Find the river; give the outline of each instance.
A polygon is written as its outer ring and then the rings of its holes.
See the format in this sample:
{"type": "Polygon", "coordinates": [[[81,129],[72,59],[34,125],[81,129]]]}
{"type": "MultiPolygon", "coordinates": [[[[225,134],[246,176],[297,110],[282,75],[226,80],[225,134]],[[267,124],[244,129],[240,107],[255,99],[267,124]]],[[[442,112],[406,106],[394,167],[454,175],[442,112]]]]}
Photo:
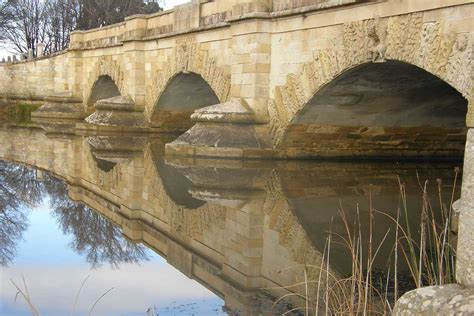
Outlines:
{"type": "MultiPolygon", "coordinates": [[[[77,131],[64,124],[19,127],[5,126],[0,129],[0,264],[0,315],[32,315],[21,294],[16,297],[18,287],[28,291],[31,302],[42,315],[69,315],[74,308],[76,315],[86,315],[92,307],[94,315],[278,315],[297,307],[301,315],[306,304],[303,296],[314,305],[323,289],[350,275],[353,270],[351,252],[340,242],[360,233],[363,260],[377,252],[373,265],[373,278],[385,280],[389,266],[393,270],[395,229],[394,220],[399,215],[401,223],[412,225],[414,239],[419,238],[418,230],[422,209],[432,212],[434,218],[442,217],[440,203],[448,213],[452,200],[459,198],[461,173],[455,173],[462,161],[438,163],[430,162],[278,161],[222,160],[164,157],[164,146],[173,135],[96,134],[77,131]]],[[[408,266],[399,253],[398,286],[405,290],[413,287],[408,266]]],[[[316,309],[326,308],[322,294],[316,309]]],[[[386,293],[393,293],[392,276],[386,293]]]]}

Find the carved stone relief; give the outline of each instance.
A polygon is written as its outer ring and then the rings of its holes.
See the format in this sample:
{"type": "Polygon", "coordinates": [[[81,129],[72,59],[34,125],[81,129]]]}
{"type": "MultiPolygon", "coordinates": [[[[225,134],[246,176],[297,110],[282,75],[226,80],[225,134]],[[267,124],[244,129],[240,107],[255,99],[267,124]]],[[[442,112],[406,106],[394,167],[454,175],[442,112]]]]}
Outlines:
{"type": "MultiPolygon", "coordinates": [[[[423,13],[413,13],[404,15],[366,20],[347,23],[342,26],[343,36],[333,38],[328,40],[328,46],[314,48],[313,61],[304,64],[300,73],[288,75],[285,85],[275,87],[275,93],[274,98],[269,105],[270,123],[269,129],[276,147],[280,145],[290,124],[310,99],[321,87],[329,82],[342,72],[367,62],[382,62],[388,59],[401,61],[420,67],[444,80],[460,92],[468,100],[472,100],[473,82],[472,72],[473,47],[468,34],[453,34],[448,32],[447,27],[443,22],[436,21],[423,23],[423,13]]],[[[468,115],[468,122],[472,120],[471,109],[468,115]]]]}
{"type": "Polygon", "coordinates": [[[159,69],[155,66],[152,70],[151,79],[147,85],[146,90],[146,113],[147,117],[151,117],[158,99],[165,89],[168,82],[177,74],[183,72],[192,72],[200,75],[206,81],[216,94],[220,101],[224,102],[228,100],[230,89],[230,74],[228,74],[218,65],[214,58],[210,57],[208,51],[201,49],[199,43],[195,43],[192,39],[185,41],[180,41],[178,46],[170,50],[166,58],[167,62],[164,65],[164,69],[159,69]]]}

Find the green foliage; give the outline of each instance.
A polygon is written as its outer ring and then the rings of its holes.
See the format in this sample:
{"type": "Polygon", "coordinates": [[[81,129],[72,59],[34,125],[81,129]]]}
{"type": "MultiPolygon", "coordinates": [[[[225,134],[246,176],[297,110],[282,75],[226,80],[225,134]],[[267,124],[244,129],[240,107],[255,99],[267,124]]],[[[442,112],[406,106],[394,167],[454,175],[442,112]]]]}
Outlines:
{"type": "Polygon", "coordinates": [[[32,104],[26,103],[19,103],[18,105],[12,106],[7,109],[6,118],[7,116],[7,121],[14,122],[18,124],[26,124],[31,122],[31,113],[39,108],[39,105],[32,104]]]}

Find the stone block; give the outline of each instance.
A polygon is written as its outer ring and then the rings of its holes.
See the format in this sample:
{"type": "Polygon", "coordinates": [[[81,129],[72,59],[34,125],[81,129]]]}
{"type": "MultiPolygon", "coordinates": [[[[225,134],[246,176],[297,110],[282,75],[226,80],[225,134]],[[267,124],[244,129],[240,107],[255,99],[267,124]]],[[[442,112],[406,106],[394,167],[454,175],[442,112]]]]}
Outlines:
{"type": "Polygon", "coordinates": [[[226,148],[206,147],[196,147],[195,152],[195,156],[198,157],[210,157],[231,158],[236,158],[241,159],[243,156],[243,149],[239,148],[226,148]]]}
{"type": "Polygon", "coordinates": [[[474,288],[463,288],[462,286],[455,284],[450,284],[450,285],[426,287],[411,291],[403,295],[396,303],[393,313],[394,316],[413,315],[470,315],[474,314],[474,288]]]}
{"type": "Polygon", "coordinates": [[[167,155],[176,155],[181,156],[179,155],[186,156],[194,156],[195,154],[195,147],[191,146],[190,146],[177,145],[175,144],[170,143],[165,146],[167,155]]]}

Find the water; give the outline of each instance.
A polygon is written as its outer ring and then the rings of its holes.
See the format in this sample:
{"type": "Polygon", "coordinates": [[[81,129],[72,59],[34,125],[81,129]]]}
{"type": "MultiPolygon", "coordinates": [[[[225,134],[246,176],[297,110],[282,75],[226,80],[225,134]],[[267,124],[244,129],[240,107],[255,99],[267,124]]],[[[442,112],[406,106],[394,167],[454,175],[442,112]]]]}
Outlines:
{"type": "MultiPolygon", "coordinates": [[[[454,169],[462,163],[384,163],[231,161],[164,157],[164,143],[170,140],[163,136],[82,135],[78,132],[66,133],[64,128],[46,130],[34,128],[0,128],[0,208],[3,212],[0,224],[1,247],[0,252],[0,315],[29,315],[28,308],[20,296],[15,302],[16,290],[10,279],[24,289],[23,276],[34,306],[44,315],[69,315],[82,282],[87,279],[78,299],[76,315],[87,314],[97,299],[112,288],[97,304],[94,315],[146,315],[154,312],[160,315],[233,315],[279,314],[293,307],[301,306],[301,301],[291,296],[277,305],[276,299],[288,293],[304,293],[304,286],[284,288],[303,280],[304,265],[321,266],[329,230],[344,236],[345,228],[339,213],[342,209],[350,224],[360,217],[362,237],[368,241],[369,228],[369,206],[395,218],[400,201],[399,181],[405,184],[408,206],[408,221],[414,225],[419,221],[422,204],[422,188],[426,179],[434,210],[438,202],[438,180],[441,184],[443,201],[449,206],[454,183],[454,169]]],[[[385,271],[392,252],[393,222],[385,215],[378,213],[374,215],[373,242],[380,242],[389,230],[386,240],[375,261],[376,271],[385,271]]],[[[330,258],[330,271],[337,277],[346,276],[352,269],[346,248],[333,243],[330,258]]],[[[409,274],[406,265],[400,264],[401,274],[409,274]]],[[[314,270],[306,278],[315,278],[314,270]]],[[[454,188],[454,198],[460,195],[454,188]]]]}

